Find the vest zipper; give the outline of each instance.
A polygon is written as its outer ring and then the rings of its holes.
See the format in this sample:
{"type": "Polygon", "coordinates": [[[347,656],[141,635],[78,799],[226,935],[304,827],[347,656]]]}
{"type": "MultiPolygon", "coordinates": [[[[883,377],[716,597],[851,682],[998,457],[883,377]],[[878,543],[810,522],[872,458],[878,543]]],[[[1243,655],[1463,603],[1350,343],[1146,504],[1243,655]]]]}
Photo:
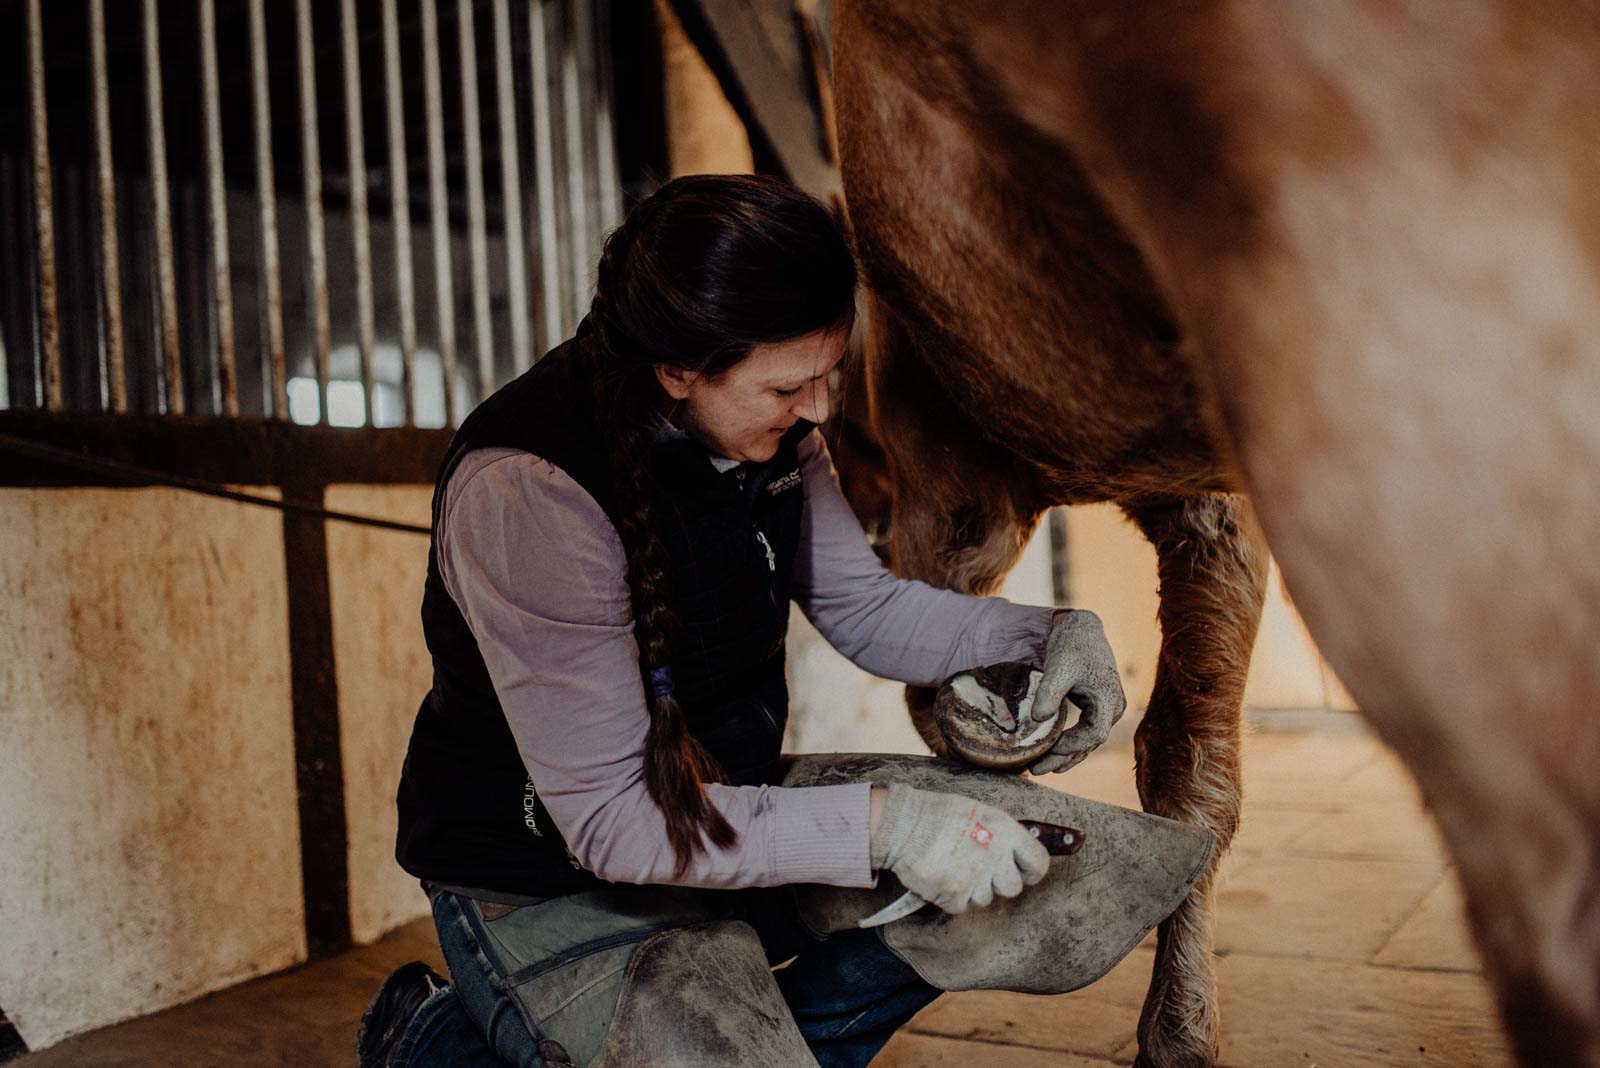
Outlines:
{"type": "Polygon", "coordinates": [[[765,553],[769,571],[769,581],[767,589],[770,604],[776,607],[779,604],[771,577],[776,575],[776,557],[775,552],[765,535],[752,520],[752,528],[765,553]]]}
{"type": "Polygon", "coordinates": [[[775,728],[780,727],[774,713],[764,702],[758,699],[757,703],[771,725],[775,728]]]}

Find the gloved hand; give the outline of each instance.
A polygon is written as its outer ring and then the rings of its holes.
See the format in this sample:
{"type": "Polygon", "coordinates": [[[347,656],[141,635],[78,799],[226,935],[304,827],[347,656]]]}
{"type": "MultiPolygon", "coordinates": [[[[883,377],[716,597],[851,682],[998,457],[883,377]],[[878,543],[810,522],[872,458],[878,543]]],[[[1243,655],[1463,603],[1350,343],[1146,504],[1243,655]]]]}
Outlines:
{"type": "Polygon", "coordinates": [[[1005,811],[957,794],[926,791],[896,782],[888,786],[888,795],[877,830],[871,838],[871,861],[874,869],[891,869],[905,886],[949,914],[963,912],[968,905],[987,906],[995,896],[1014,897],[1044,877],[1049,867],[1049,855],[1044,846],[1005,811]]]}
{"type": "Polygon", "coordinates": [[[1094,749],[1105,742],[1113,725],[1123,716],[1127,704],[1113,652],[1105,636],[1101,621],[1092,611],[1064,610],[1057,613],[1048,641],[1043,673],[1028,715],[1035,722],[1048,721],[1065,712],[1064,703],[1068,698],[1082,711],[1079,721],[1061,735],[1049,752],[1034,762],[1029,769],[1034,775],[1066,770],[1078,764],[1094,749]]]}

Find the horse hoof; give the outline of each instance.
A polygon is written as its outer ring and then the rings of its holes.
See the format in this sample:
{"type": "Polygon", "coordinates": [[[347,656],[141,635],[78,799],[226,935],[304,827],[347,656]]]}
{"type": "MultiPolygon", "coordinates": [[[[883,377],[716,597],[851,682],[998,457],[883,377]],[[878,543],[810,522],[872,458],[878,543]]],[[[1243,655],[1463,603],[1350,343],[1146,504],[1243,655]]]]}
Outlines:
{"type": "Polygon", "coordinates": [[[1059,714],[1053,720],[1036,723],[1028,718],[1041,673],[1024,663],[1004,662],[953,675],[939,690],[933,703],[933,720],[951,750],[970,763],[987,768],[1015,768],[1025,766],[1048,752],[1065,729],[1067,717],[1059,714]]]}

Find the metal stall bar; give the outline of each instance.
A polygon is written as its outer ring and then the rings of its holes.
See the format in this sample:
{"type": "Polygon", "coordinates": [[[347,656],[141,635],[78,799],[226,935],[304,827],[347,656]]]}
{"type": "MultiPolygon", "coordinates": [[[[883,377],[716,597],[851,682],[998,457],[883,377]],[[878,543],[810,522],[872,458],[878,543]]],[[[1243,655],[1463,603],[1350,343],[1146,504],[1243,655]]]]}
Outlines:
{"type": "Polygon", "coordinates": [[[202,74],[203,120],[205,129],[213,295],[216,315],[216,351],[218,378],[221,389],[223,414],[234,418],[239,414],[225,180],[220,123],[220,104],[215,39],[215,17],[214,0],[199,0],[199,27],[202,74]]]}
{"type": "Polygon", "coordinates": [[[162,358],[164,412],[183,415],[185,407],[179,340],[173,241],[168,182],[159,43],[159,20],[156,0],[143,0],[144,73],[146,86],[147,140],[150,162],[152,213],[155,230],[157,281],[162,358]]]}
{"type": "Polygon", "coordinates": [[[576,274],[575,315],[580,317],[585,313],[593,291],[593,275],[599,252],[599,238],[604,228],[605,211],[601,203],[601,189],[599,184],[598,93],[595,28],[596,22],[596,0],[569,0],[571,7],[571,36],[577,63],[581,131],[584,135],[581,193],[586,214],[587,226],[576,237],[575,248],[579,257],[574,264],[576,274]]]}
{"type": "Polygon", "coordinates": [[[472,0],[457,0],[458,34],[467,192],[469,252],[480,392],[480,399],[487,397],[495,388],[490,312],[482,154],[477,83],[476,47],[472,0]]]}
{"type": "Polygon", "coordinates": [[[312,310],[314,355],[318,394],[318,418],[320,424],[327,424],[329,361],[331,343],[327,287],[326,241],[324,227],[314,49],[311,18],[310,0],[296,0],[296,14],[304,193],[309,253],[309,297],[312,310]]]}
{"type": "Polygon", "coordinates": [[[594,51],[595,65],[594,83],[596,92],[594,124],[597,155],[598,231],[602,235],[620,224],[622,212],[621,190],[618,172],[613,114],[614,102],[610,0],[593,0],[594,51]]]}
{"type": "Polygon", "coordinates": [[[547,351],[560,344],[565,335],[561,302],[559,239],[557,231],[553,133],[550,92],[550,68],[546,28],[546,0],[528,0],[529,52],[536,199],[538,226],[536,240],[539,255],[542,296],[540,319],[543,329],[543,346],[547,351]]]}
{"type": "MultiPolygon", "coordinates": [[[[11,352],[6,352],[5,337],[5,323],[16,323],[13,317],[13,303],[16,286],[0,286],[0,408],[11,408],[11,352]]],[[[11,158],[0,155],[0,268],[10,271],[11,267],[6,251],[12,248],[19,248],[15,241],[5,240],[16,216],[16,211],[11,204],[11,158]]]]}
{"type": "Polygon", "coordinates": [[[574,322],[583,315],[591,287],[588,278],[592,257],[589,250],[590,210],[586,188],[582,95],[578,50],[580,35],[581,12],[574,0],[561,0],[564,30],[560,42],[559,58],[567,170],[567,200],[570,217],[571,273],[570,313],[574,322]]]}
{"type": "Polygon", "coordinates": [[[390,180],[391,218],[394,232],[401,360],[401,386],[405,426],[415,425],[414,380],[416,340],[415,302],[410,223],[409,190],[406,155],[399,36],[395,0],[382,0],[383,54],[385,78],[387,133],[390,180]]]}
{"type": "Polygon", "coordinates": [[[370,232],[359,60],[359,43],[354,0],[341,0],[341,35],[346,124],[347,163],[350,193],[357,299],[357,316],[360,369],[367,424],[372,426],[375,415],[373,357],[375,338],[370,232]]]}
{"type": "Polygon", "coordinates": [[[55,256],[52,179],[48,143],[48,121],[43,50],[43,32],[39,0],[27,0],[27,44],[29,59],[30,138],[32,150],[37,296],[36,312],[39,332],[38,359],[43,365],[36,368],[36,382],[42,371],[44,407],[51,410],[59,409],[62,401],[62,381],[55,256]]]}
{"type": "Polygon", "coordinates": [[[263,308],[267,354],[270,367],[271,395],[265,407],[268,417],[287,418],[288,412],[279,246],[278,237],[264,9],[264,0],[249,0],[249,13],[256,176],[260,209],[259,222],[262,254],[263,308]]]}
{"type": "Polygon", "coordinates": [[[88,0],[91,90],[94,117],[100,247],[99,289],[105,369],[103,402],[115,413],[127,412],[127,403],[115,185],[112,151],[103,0],[88,0]]]}
{"type": "MultiPolygon", "coordinates": [[[[12,408],[10,354],[7,348],[5,322],[20,328],[20,322],[15,313],[15,302],[23,287],[22,285],[0,286],[0,336],[0,408],[12,408]]],[[[10,276],[12,269],[10,254],[14,249],[9,237],[9,231],[19,214],[13,200],[13,185],[11,157],[0,156],[0,268],[10,276]]]]}
{"type": "Polygon", "coordinates": [[[447,427],[456,425],[455,381],[457,360],[447,187],[443,131],[442,85],[435,0],[422,0],[422,26],[431,219],[438,328],[447,427]]]}
{"type": "Polygon", "coordinates": [[[94,172],[98,180],[99,230],[101,237],[99,273],[99,301],[101,305],[101,342],[106,361],[106,385],[102,399],[112,411],[128,411],[128,383],[122,349],[122,273],[117,256],[117,178],[110,159],[110,93],[106,85],[106,0],[87,0],[90,7],[90,92],[94,108],[94,172]]]}
{"type": "Polygon", "coordinates": [[[511,43],[511,30],[508,0],[493,0],[498,129],[500,142],[504,231],[507,252],[511,342],[514,368],[518,374],[532,366],[528,301],[527,269],[521,208],[521,189],[511,43]]]}

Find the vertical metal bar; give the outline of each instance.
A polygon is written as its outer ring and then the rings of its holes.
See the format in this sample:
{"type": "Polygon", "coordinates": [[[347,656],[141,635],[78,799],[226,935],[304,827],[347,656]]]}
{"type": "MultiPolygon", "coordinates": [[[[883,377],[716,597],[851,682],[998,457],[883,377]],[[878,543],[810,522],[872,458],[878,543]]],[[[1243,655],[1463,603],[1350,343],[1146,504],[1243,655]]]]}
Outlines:
{"type": "Polygon", "coordinates": [[[0,330],[0,347],[9,349],[0,355],[4,362],[0,369],[0,380],[3,384],[0,402],[6,409],[21,406],[25,399],[23,393],[31,377],[31,366],[26,372],[18,365],[25,359],[31,364],[32,350],[30,340],[33,328],[30,311],[24,308],[33,292],[26,244],[21,236],[26,210],[20,186],[25,164],[19,158],[14,165],[12,156],[0,156],[0,270],[6,278],[15,280],[11,285],[0,285],[0,314],[5,318],[0,330]]]}
{"type": "Polygon", "coordinates": [[[126,413],[127,404],[115,185],[110,122],[103,0],[87,0],[91,56],[91,91],[94,116],[100,247],[99,291],[106,367],[106,403],[113,412],[126,413]]]}
{"type": "Polygon", "coordinates": [[[588,226],[579,238],[578,247],[582,256],[575,265],[578,271],[575,314],[582,316],[593,291],[593,275],[598,256],[599,237],[604,224],[598,184],[598,146],[596,140],[598,81],[596,66],[595,26],[593,0],[569,0],[572,6],[572,35],[577,68],[583,180],[581,190],[588,226]]]}
{"type": "Polygon", "coordinates": [[[199,24],[202,76],[202,104],[206,143],[206,162],[211,250],[212,285],[216,316],[217,371],[221,390],[223,415],[236,418],[239,413],[225,176],[220,126],[220,105],[215,38],[215,0],[199,0],[199,24]]]}
{"type": "Polygon", "coordinates": [[[10,229],[18,215],[12,199],[11,161],[9,156],[0,155],[0,276],[14,281],[9,285],[0,285],[0,409],[12,408],[10,354],[7,338],[8,330],[16,330],[19,325],[14,316],[14,296],[24,287],[20,283],[20,272],[14,270],[10,257],[15,245],[10,238],[10,229]]]}
{"type": "Polygon", "coordinates": [[[399,38],[395,0],[382,0],[383,43],[392,225],[394,231],[401,359],[401,385],[405,426],[415,425],[414,379],[416,340],[416,323],[409,192],[405,138],[399,38]]]}
{"type": "Polygon", "coordinates": [[[480,399],[488,396],[495,389],[490,309],[481,138],[477,84],[476,44],[472,0],[457,0],[458,32],[467,190],[469,252],[480,393],[480,399]]]}
{"type": "Polygon", "coordinates": [[[521,202],[521,187],[511,46],[511,33],[508,0],[493,0],[498,127],[500,143],[504,232],[507,252],[511,343],[514,367],[519,374],[532,365],[525,250],[521,202]]]}
{"type": "Polygon", "coordinates": [[[271,395],[265,407],[268,417],[286,418],[288,413],[280,264],[271,127],[267,51],[263,0],[249,0],[252,92],[256,172],[259,206],[259,224],[262,254],[263,302],[267,355],[270,367],[271,395]]]}
{"type": "Polygon", "coordinates": [[[570,216],[571,268],[572,287],[570,313],[574,322],[582,315],[590,293],[589,273],[591,258],[589,254],[590,226],[589,206],[585,190],[586,180],[583,146],[584,136],[580,81],[577,55],[580,19],[573,0],[562,0],[564,31],[561,38],[559,57],[562,95],[564,136],[566,150],[568,207],[570,216]]]}
{"type": "Polygon", "coordinates": [[[164,410],[171,414],[183,414],[185,406],[179,339],[173,241],[168,183],[159,43],[159,21],[156,0],[143,0],[143,24],[148,146],[150,161],[151,189],[157,263],[157,278],[164,392],[164,410]]]}
{"type": "MultiPolygon", "coordinates": [[[[621,216],[621,191],[618,173],[613,113],[614,97],[610,0],[593,0],[593,46],[596,94],[594,121],[597,153],[598,232],[605,233],[619,224],[621,216]]],[[[593,251],[598,254],[598,244],[593,251]]]]}
{"type": "Polygon", "coordinates": [[[598,145],[596,139],[598,103],[598,79],[596,67],[595,24],[592,0],[572,0],[573,34],[578,76],[582,184],[580,188],[588,227],[579,235],[576,246],[580,254],[575,260],[575,317],[584,314],[592,296],[599,249],[599,238],[604,226],[604,212],[601,205],[598,178],[598,145]]]}
{"type": "Polygon", "coordinates": [[[36,310],[39,334],[39,354],[43,383],[43,406],[50,410],[60,409],[62,399],[62,382],[57,294],[52,178],[48,142],[48,119],[43,51],[43,32],[39,0],[27,0],[27,43],[29,63],[30,136],[32,151],[32,176],[34,207],[37,305],[36,310]]]}
{"type": "Polygon", "coordinates": [[[359,59],[359,43],[354,0],[341,0],[341,41],[346,120],[346,134],[356,281],[360,368],[367,424],[372,424],[374,397],[373,353],[375,338],[369,213],[359,59]]]}
{"type": "Polygon", "coordinates": [[[533,122],[533,143],[538,223],[538,244],[542,298],[540,318],[543,325],[543,347],[548,350],[558,346],[565,336],[562,319],[559,245],[556,217],[556,196],[554,162],[554,136],[552,128],[549,55],[545,22],[545,0],[528,0],[530,51],[530,79],[533,122]]]}
{"type": "Polygon", "coordinates": [[[456,426],[455,384],[457,360],[447,187],[444,150],[442,90],[435,0],[422,0],[422,24],[431,221],[439,340],[442,368],[446,422],[448,426],[456,426]]]}
{"type": "Polygon", "coordinates": [[[312,32],[310,0],[296,0],[296,14],[304,195],[309,253],[309,296],[312,307],[314,356],[319,402],[319,424],[327,423],[329,362],[331,343],[327,289],[326,243],[324,226],[314,47],[312,32]]]}
{"type": "MultiPolygon", "coordinates": [[[[9,353],[6,338],[5,322],[0,320],[0,409],[7,409],[11,408],[9,353]]],[[[4,165],[4,161],[0,161],[0,175],[7,169],[4,165]]]]}

